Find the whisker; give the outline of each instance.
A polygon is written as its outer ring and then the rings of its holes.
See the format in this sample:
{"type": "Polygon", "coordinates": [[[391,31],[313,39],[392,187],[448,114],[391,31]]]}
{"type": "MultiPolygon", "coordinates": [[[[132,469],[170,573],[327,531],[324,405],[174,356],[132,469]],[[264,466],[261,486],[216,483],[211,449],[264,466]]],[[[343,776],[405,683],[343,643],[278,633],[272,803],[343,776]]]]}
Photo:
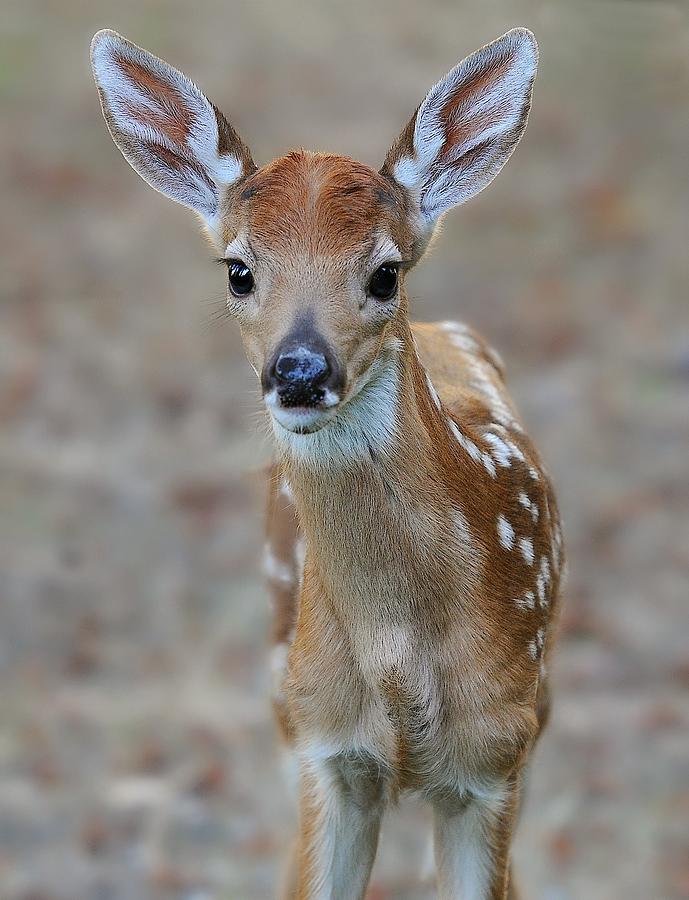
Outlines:
{"type": "Polygon", "coordinates": [[[233,318],[232,317],[228,310],[221,310],[216,311],[208,316],[202,324],[203,330],[208,330],[213,326],[222,321],[233,318]]]}
{"type": "Polygon", "coordinates": [[[204,305],[214,303],[226,305],[227,301],[226,294],[221,294],[223,295],[213,296],[206,298],[199,299],[197,302],[204,305]]]}
{"type": "Polygon", "coordinates": [[[211,317],[231,317],[230,311],[224,306],[219,306],[214,310],[208,310],[206,314],[211,317]]]}

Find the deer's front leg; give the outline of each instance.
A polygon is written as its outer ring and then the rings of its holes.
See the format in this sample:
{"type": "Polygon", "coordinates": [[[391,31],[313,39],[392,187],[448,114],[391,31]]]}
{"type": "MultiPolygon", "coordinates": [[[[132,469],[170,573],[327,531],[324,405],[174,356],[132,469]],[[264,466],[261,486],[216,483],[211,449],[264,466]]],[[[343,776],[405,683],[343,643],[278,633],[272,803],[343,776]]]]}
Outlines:
{"type": "Polygon", "coordinates": [[[519,788],[517,780],[498,784],[467,799],[459,797],[440,800],[434,804],[434,842],[439,900],[505,900],[517,897],[515,886],[510,884],[510,847],[519,801],[519,788]]]}
{"type": "Polygon", "coordinates": [[[359,900],[364,897],[376,851],[384,798],[384,784],[373,761],[357,758],[337,756],[321,761],[306,760],[302,764],[300,782],[300,828],[298,858],[298,900],[359,900]]]}

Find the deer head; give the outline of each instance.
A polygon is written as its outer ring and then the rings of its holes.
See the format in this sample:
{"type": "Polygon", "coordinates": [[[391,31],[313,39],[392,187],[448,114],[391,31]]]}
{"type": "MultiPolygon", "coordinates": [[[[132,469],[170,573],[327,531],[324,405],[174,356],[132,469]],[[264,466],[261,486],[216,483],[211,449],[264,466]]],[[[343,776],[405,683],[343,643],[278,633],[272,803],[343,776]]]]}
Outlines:
{"type": "Polygon", "coordinates": [[[92,45],[92,64],[106,122],[114,141],[132,167],[155,189],[197,212],[228,269],[228,307],[238,320],[248,358],[260,379],[264,398],[277,434],[288,435],[317,431],[351,407],[357,396],[385,370],[387,362],[408,339],[405,274],[421,257],[443,213],[475,195],[492,181],[512,152],[525,128],[537,62],[537,45],[527,29],[515,29],[466,58],[431,89],[394,144],[379,171],[343,156],[295,151],[258,169],[233,127],[193,83],[180,72],[110,30],[96,33],[92,45]]]}

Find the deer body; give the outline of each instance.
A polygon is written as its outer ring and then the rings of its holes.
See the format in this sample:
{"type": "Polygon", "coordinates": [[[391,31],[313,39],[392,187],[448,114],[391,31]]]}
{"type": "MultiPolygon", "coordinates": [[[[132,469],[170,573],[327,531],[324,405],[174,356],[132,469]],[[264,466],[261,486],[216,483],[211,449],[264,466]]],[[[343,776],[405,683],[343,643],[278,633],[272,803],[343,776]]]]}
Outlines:
{"type": "Polygon", "coordinates": [[[432,805],[439,896],[481,900],[514,897],[509,854],[524,768],[548,712],[547,670],[562,567],[562,540],[553,491],[505,389],[501,362],[477,335],[458,323],[410,324],[402,274],[422,256],[439,215],[492,181],[523,132],[535,67],[535,44],[530,33],[517,29],[467,59],[433,88],[377,172],[344,157],[298,151],[258,169],[230,126],[185,76],[109,31],[94,38],[94,68],[108,126],[126,158],[154,186],[198,212],[229,264],[228,304],[238,319],[248,357],[259,376],[277,450],[270,486],[266,567],[275,600],[275,707],[279,723],[299,765],[300,829],[287,896],[344,900],[363,897],[374,859],[382,810],[404,790],[420,791],[432,805]]]}
{"type": "MultiPolygon", "coordinates": [[[[295,741],[302,767],[311,773],[315,819],[338,783],[363,793],[358,801],[378,809],[401,790],[418,790],[437,806],[439,817],[448,804],[464,810],[472,801],[503,812],[508,833],[518,800],[519,782],[514,780],[547,716],[546,647],[561,568],[561,534],[553,494],[535,453],[514,414],[494,360],[478,337],[453,323],[414,326],[418,358],[411,332],[402,338],[409,350],[391,351],[390,365],[397,369],[405,401],[397,416],[395,436],[387,446],[371,447],[353,464],[315,478],[312,465],[285,452],[273,479],[274,505],[295,504],[307,548],[301,590],[285,598],[283,584],[275,585],[279,618],[295,626],[277,635],[278,710],[286,735],[295,741]]],[[[287,562],[299,543],[285,541],[285,521],[276,516],[275,547],[268,545],[269,555],[287,562]]]]}

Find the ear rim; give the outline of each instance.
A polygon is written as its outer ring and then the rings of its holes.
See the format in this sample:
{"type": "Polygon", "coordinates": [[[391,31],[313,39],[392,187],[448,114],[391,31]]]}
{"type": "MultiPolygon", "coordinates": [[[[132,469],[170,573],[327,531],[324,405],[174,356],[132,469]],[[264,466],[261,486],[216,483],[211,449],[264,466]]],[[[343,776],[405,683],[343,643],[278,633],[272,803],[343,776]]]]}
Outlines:
{"type": "MultiPolygon", "coordinates": [[[[199,217],[212,235],[219,237],[218,221],[226,191],[233,189],[257,170],[249,149],[217,107],[187,75],[112,29],[105,28],[95,33],[90,43],[90,59],[94,81],[98,92],[103,117],[113,142],[131,168],[151,187],[171,200],[187,207],[199,217]],[[187,139],[180,158],[203,180],[214,193],[214,202],[210,204],[196,204],[176,196],[149,172],[142,155],[142,148],[146,146],[142,137],[136,138],[123,129],[114,113],[104,75],[116,51],[121,49],[123,59],[132,59],[164,79],[170,79],[182,85],[196,101],[206,108],[214,132],[205,139],[216,149],[210,154],[192,134],[187,139]]],[[[155,139],[150,140],[167,152],[176,152],[175,148],[155,139]]]]}
{"type": "Polygon", "coordinates": [[[539,62],[539,48],[534,34],[529,28],[515,27],[469,54],[431,87],[387,153],[380,173],[400,186],[412,198],[417,209],[422,230],[432,233],[444,216],[451,208],[464,204],[490,185],[508,161],[521,139],[527,126],[532,100],[533,90],[539,62]],[[423,114],[462,72],[468,73],[472,64],[477,62],[479,58],[496,52],[501,46],[510,45],[517,52],[522,52],[531,66],[525,80],[524,101],[518,122],[509,129],[503,139],[503,152],[493,161],[482,184],[463,198],[448,204],[446,208],[433,214],[423,210],[423,193],[428,184],[424,179],[424,171],[428,172],[436,157],[428,152],[420,154],[417,148],[417,136],[423,114]]]}

